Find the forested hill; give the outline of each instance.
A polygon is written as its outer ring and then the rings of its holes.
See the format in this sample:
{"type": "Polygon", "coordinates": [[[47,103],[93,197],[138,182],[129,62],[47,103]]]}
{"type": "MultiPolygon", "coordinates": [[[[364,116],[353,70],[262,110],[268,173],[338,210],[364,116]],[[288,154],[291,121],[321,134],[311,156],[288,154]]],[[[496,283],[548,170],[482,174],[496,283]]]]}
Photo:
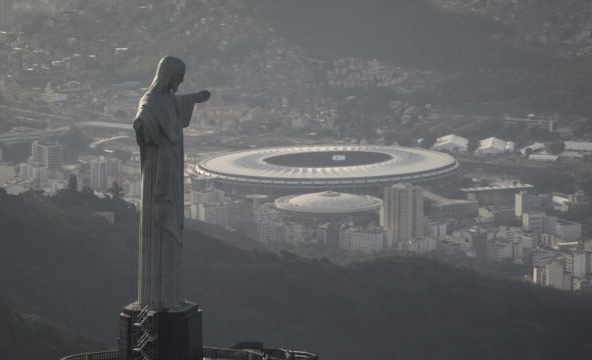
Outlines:
{"type": "MultiPolygon", "coordinates": [[[[322,260],[302,259],[287,253],[280,256],[263,252],[245,252],[194,231],[187,231],[185,239],[185,263],[184,282],[187,298],[199,301],[204,311],[205,344],[227,346],[242,340],[263,340],[267,345],[309,350],[328,360],[347,359],[530,359],[585,358],[592,350],[589,335],[592,331],[592,301],[590,297],[540,288],[524,283],[495,280],[431,260],[416,258],[388,258],[341,267],[322,260]]],[[[120,200],[99,200],[91,194],[64,191],[55,197],[44,197],[32,192],[16,197],[0,193],[0,292],[18,313],[34,313],[51,321],[60,322],[86,336],[97,336],[111,347],[115,346],[118,314],[122,306],[134,300],[135,280],[137,216],[120,200]],[[119,222],[111,226],[91,214],[96,210],[113,210],[119,222]]],[[[48,332],[45,340],[65,354],[72,350],[48,332]]],[[[0,354],[15,353],[17,344],[0,340],[0,354]]],[[[0,321],[0,336],[7,337],[12,326],[9,321],[0,321]]],[[[54,354],[49,354],[36,359],[55,359],[54,354]]]]}
{"type": "Polygon", "coordinates": [[[13,311],[0,299],[0,359],[31,360],[48,359],[57,360],[65,353],[80,353],[99,346],[97,342],[92,342],[60,325],[45,320],[37,314],[31,313],[17,313],[13,311]]]}
{"type": "Polygon", "coordinates": [[[302,1],[282,0],[268,0],[261,6],[263,18],[274,25],[283,35],[301,45],[311,53],[321,57],[337,57],[356,56],[368,58],[376,58],[401,65],[447,70],[474,68],[531,68],[545,65],[545,60],[540,56],[534,56],[496,40],[496,35],[511,31],[503,25],[482,17],[445,13],[427,0],[306,0],[302,1]]]}

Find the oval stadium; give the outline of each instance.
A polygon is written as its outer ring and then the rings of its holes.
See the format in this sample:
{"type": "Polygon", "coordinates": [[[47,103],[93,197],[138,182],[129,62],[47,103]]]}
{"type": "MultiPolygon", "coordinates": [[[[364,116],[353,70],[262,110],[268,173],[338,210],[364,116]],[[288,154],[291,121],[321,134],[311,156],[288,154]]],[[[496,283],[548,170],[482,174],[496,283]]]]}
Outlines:
{"type": "Polygon", "coordinates": [[[261,193],[290,194],[315,191],[336,190],[354,192],[374,192],[392,184],[401,182],[414,183],[429,181],[453,174],[460,168],[458,163],[451,155],[417,148],[408,148],[392,146],[368,145],[311,145],[252,149],[226,153],[213,156],[201,161],[195,168],[195,173],[213,179],[217,186],[243,194],[256,192],[261,193]]]}

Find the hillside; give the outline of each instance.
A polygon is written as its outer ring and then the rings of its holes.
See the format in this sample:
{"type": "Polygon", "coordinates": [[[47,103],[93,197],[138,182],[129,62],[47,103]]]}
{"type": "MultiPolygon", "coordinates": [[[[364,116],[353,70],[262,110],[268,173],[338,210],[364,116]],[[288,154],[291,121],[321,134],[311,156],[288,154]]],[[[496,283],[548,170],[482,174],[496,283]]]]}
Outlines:
{"type": "Polygon", "coordinates": [[[428,1],[422,0],[330,0],[306,1],[274,0],[265,2],[261,8],[262,18],[276,26],[283,35],[299,44],[309,51],[322,57],[335,57],[358,56],[368,58],[375,58],[405,66],[432,68],[448,71],[476,67],[499,68],[523,68],[544,65],[545,59],[540,56],[536,57],[496,40],[493,36],[510,30],[503,25],[483,17],[443,12],[428,1]]]}
{"type": "Polygon", "coordinates": [[[155,62],[165,54],[174,54],[184,59],[188,66],[187,89],[205,86],[217,90],[224,105],[242,103],[271,107],[280,105],[283,97],[297,98],[306,103],[319,98],[328,103],[357,93],[348,88],[342,93],[328,86],[329,74],[339,68],[332,60],[358,59],[377,59],[387,67],[396,67],[405,76],[419,72],[426,77],[410,78],[413,84],[389,98],[415,105],[431,104],[435,107],[502,113],[556,113],[589,115],[592,110],[590,72],[592,34],[590,30],[592,7],[588,1],[576,0],[557,2],[542,0],[517,1],[507,0],[238,0],[168,0],[141,7],[134,2],[101,1],[79,2],[65,15],[24,17],[21,30],[37,43],[49,44],[56,55],[69,56],[83,48],[101,48],[101,39],[110,39],[131,49],[129,56],[101,65],[100,81],[136,80],[145,83],[153,74],[155,62]],[[78,38],[79,44],[73,47],[63,39],[78,38]]]}
{"type": "Polygon", "coordinates": [[[36,314],[30,313],[19,314],[13,311],[0,299],[0,350],[2,359],[32,360],[47,359],[57,360],[67,353],[82,353],[101,345],[96,342],[90,341],[63,326],[46,320],[36,314]]]}
{"type": "MultiPolygon", "coordinates": [[[[205,343],[212,345],[229,345],[245,339],[264,340],[267,344],[306,349],[321,354],[323,359],[395,358],[422,359],[437,357],[441,359],[531,359],[575,358],[587,355],[592,348],[587,335],[592,329],[592,299],[588,296],[565,293],[521,283],[490,279],[431,260],[416,258],[390,258],[341,267],[322,260],[307,260],[288,254],[281,256],[259,252],[245,252],[189,230],[186,235],[185,272],[184,276],[187,298],[198,300],[204,310],[205,343]]],[[[52,198],[44,198],[32,193],[17,197],[0,195],[0,226],[3,236],[0,245],[0,290],[19,312],[34,313],[76,329],[83,335],[98,337],[114,346],[117,315],[123,305],[133,300],[135,285],[135,246],[136,218],[129,216],[116,225],[108,225],[92,215],[94,208],[121,210],[117,201],[96,199],[87,194],[66,192],[52,198]]],[[[48,334],[47,341],[64,353],[73,349],[48,334]]],[[[19,351],[12,343],[0,342],[0,353],[19,351]]],[[[10,333],[11,323],[2,320],[0,334],[10,333]]]]}

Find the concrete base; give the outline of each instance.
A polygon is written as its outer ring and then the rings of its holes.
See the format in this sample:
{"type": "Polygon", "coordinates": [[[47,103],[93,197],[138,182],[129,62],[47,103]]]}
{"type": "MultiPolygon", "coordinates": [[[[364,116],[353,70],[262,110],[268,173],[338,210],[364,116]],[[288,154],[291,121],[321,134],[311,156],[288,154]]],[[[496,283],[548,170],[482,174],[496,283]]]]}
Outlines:
{"type": "MultiPolygon", "coordinates": [[[[159,311],[154,314],[156,338],[146,348],[151,355],[153,360],[201,360],[203,356],[203,343],[201,310],[198,305],[191,303],[186,303],[164,311],[159,311]]],[[[139,352],[134,350],[138,336],[142,332],[134,323],[141,310],[137,304],[130,304],[124,308],[120,315],[118,344],[119,354],[119,360],[138,360],[143,358],[139,352]]]]}

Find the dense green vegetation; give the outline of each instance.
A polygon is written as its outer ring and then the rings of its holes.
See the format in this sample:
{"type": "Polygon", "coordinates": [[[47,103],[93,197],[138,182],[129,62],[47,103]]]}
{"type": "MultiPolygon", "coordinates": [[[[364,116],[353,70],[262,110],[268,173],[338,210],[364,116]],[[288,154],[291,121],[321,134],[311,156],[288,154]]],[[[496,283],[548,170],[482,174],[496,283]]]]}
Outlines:
{"type": "Polygon", "coordinates": [[[498,68],[529,68],[541,66],[545,63],[545,59],[532,57],[493,39],[493,35],[510,30],[485,18],[447,14],[443,13],[428,1],[422,0],[309,0],[302,1],[272,0],[263,2],[261,9],[265,19],[273,24],[284,34],[318,56],[329,58],[335,57],[354,56],[369,58],[376,58],[406,66],[421,67],[449,70],[477,67],[498,68]]]}
{"type": "Polygon", "coordinates": [[[11,310],[5,303],[0,300],[0,358],[5,359],[32,360],[47,359],[57,360],[65,353],[80,353],[99,346],[97,342],[90,341],[61,325],[46,320],[34,313],[17,313],[11,310]]]}
{"type": "MultiPolygon", "coordinates": [[[[282,35],[300,45],[312,56],[327,59],[355,56],[365,58],[377,58],[385,62],[408,67],[437,70],[451,75],[444,80],[432,83],[410,97],[421,103],[429,103],[444,107],[470,106],[492,112],[574,113],[588,115],[591,110],[590,56],[558,57],[553,47],[536,49],[517,45],[503,40],[518,35],[521,31],[485,17],[443,11],[426,0],[268,0],[258,2],[261,18],[273,24],[282,35]]],[[[560,18],[563,23],[570,23],[568,18],[560,18]]]]}
{"type": "MultiPolygon", "coordinates": [[[[425,359],[429,358],[452,359],[548,359],[585,357],[592,349],[588,335],[592,329],[592,298],[533,286],[523,283],[489,279],[470,271],[450,266],[434,260],[417,258],[387,258],[341,267],[324,260],[305,259],[286,253],[278,255],[261,251],[244,251],[189,229],[185,239],[185,266],[184,281],[187,298],[196,300],[203,306],[205,342],[210,345],[229,345],[245,339],[262,340],[271,345],[305,349],[319,353],[323,359],[425,359]]],[[[122,306],[134,300],[135,282],[137,216],[117,199],[97,199],[91,194],[65,191],[54,197],[43,197],[35,192],[13,197],[0,192],[0,291],[15,311],[38,314],[47,319],[78,330],[83,335],[97,337],[114,347],[118,314],[122,306]],[[91,213],[97,210],[110,210],[118,213],[116,225],[108,225],[91,213]]],[[[19,351],[8,339],[12,325],[7,321],[0,321],[0,353],[19,351]]],[[[66,354],[73,350],[48,333],[45,340],[66,354]]],[[[36,359],[56,359],[49,353],[36,359]]]]}

